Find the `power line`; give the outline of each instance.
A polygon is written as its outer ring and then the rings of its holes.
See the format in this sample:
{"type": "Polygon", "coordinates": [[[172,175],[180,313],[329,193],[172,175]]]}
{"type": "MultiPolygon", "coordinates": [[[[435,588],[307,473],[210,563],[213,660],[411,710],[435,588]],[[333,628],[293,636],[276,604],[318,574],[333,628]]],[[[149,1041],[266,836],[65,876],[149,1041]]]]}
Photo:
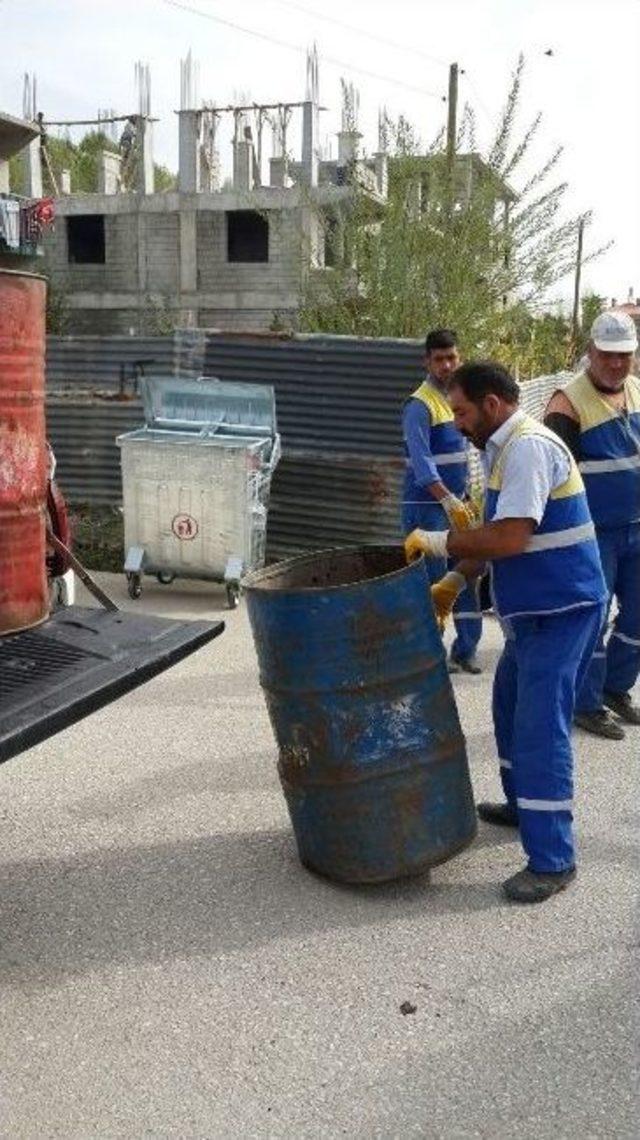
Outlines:
{"type": "MultiPolygon", "coordinates": [[[[301,54],[306,54],[306,48],[278,38],[251,28],[246,27],[208,12],[204,12],[190,5],[179,0],[162,0],[163,3],[178,10],[186,12],[225,26],[237,31],[301,54]]],[[[323,61],[343,69],[388,83],[434,99],[441,100],[441,93],[437,93],[373,71],[359,67],[351,63],[320,52],[323,61]]]]}
{"type": "Polygon", "coordinates": [[[465,77],[475,102],[477,103],[494,132],[496,129],[496,119],[487,108],[478,92],[477,88],[470,78],[469,74],[465,70],[465,77]]]}
{"type": "Polygon", "coordinates": [[[404,44],[376,34],[365,29],[309,8],[303,5],[296,3],[291,0],[274,0],[279,5],[352,32],[360,36],[381,44],[386,47],[392,47],[414,55],[428,62],[434,63],[445,68],[449,68],[449,62],[429,54],[408,44],[404,44]]]}

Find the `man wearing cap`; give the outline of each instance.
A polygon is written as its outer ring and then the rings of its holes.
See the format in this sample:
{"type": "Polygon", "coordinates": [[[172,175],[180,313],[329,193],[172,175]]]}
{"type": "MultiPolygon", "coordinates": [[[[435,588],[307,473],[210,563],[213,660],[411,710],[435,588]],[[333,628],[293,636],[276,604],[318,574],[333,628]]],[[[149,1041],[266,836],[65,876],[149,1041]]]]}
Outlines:
{"type": "MultiPolygon", "coordinates": [[[[406,536],[417,527],[445,532],[451,526],[463,529],[473,521],[472,511],[463,500],[468,482],[468,443],[455,426],[452,412],[445,393],[447,381],[460,362],[456,335],[451,329],[432,329],[426,337],[424,362],[426,378],[406,402],[402,421],[406,460],[402,510],[403,531],[406,536]]],[[[456,637],[450,650],[449,672],[481,673],[476,657],[476,650],[482,633],[482,616],[476,584],[464,590],[456,602],[453,614],[456,637]]],[[[432,582],[439,580],[447,570],[445,558],[429,563],[428,571],[432,582]]]]}
{"type": "Polygon", "coordinates": [[[544,422],[563,439],[579,463],[595,528],[610,602],[615,597],[618,609],[606,648],[604,638],[606,624],[577,698],[574,722],[585,730],[608,739],[622,739],[625,734],[620,722],[640,726],[640,705],[634,703],[631,692],[640,672],[640,383],[631,371],[638,341],[634,323],[627,314],[614,310],[601,313],[592,324],[587,369],[573,379],[565,388],[554,393],[546,409],[544,422]]]}

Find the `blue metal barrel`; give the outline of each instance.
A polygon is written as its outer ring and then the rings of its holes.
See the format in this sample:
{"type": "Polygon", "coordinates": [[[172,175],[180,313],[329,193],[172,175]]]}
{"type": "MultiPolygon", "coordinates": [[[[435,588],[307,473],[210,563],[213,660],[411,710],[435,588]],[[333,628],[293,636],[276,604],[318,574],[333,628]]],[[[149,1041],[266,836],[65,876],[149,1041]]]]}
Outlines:
{"type": "Polygon", "coordinates": [[[325,551],[285,561],[250,576],[245,583],[247,605],[260,667],[260,677],[279,750],[279,773],[303,864],[331,878],[354,883],[378,882],[420,873],[468,846],[476,832],[476,821],[465,747],[439,633],[434,620],[423,559],[407,567],[401,546],[369,546],[325,551]]]}

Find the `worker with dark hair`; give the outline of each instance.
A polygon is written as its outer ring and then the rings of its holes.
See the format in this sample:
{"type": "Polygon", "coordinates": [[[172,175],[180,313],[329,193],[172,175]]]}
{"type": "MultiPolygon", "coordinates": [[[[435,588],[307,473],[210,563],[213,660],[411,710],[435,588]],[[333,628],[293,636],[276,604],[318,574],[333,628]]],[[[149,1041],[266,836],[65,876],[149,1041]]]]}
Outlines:
{"type": "Polygon", "coordinates": [[[449,397],[458,430],[484,452],[486,482],[485,525],[465,531],[414,531],[404,543],[409,559],[425,553],[428,560],[454,556],[461,561],[431,589],[437,614],[445,621],[460,590],[490,561],[495,608],[505,631],[505,645],[494,676],[493,718],[505,803],[480,803],[479,817],[493,824],[518,827],[528,866],[504,882],[504,891],[510,899],[521,902],[540,902],[567,886],[575,876],[571,730],[575,696],[585,674],[604,620],[606,591],[596,539],[581,475],[568,448],[554,433],[518,408],[519,386],[504,368],[491,362],[465,364],[450,377],[449,397]]]}
{"type": "MultiPolygon", "coordinates": [[[[446,386],[450,376],[460,362],[456,334],[453,330],[440,328],[430,331],[426,337],[424,363],[426,371],[425,379],[406,402],[403,413],[403,429],[406,463],[402,508],[402,525],[405,536],[417,527],[445,531],[451,526],[467,526],[471,518],[470,506],[464,501],[468,488],[468,443],[455,426],[451,409],[446,396],[446,386]]],[[[481,636],[482,618],[477,587],[476,582],[463,591],[454,608],[455,637],[449,659],[449,672],[480,673],[481,669],[476,658],[476,650],[481,636]]],[[[431,581],[437,581],[445,572],[447,563],[442,559],[429,564],[431,581]]]]}
{"type": "Polygon", "coordinates": [[[634,321],[625,312],[613,310],[601,313],[592,324],[586,369],[553,395],[547,407],[544,422],[561,436],[574,455],[582,474],[595,527],[610,601],[617,600],[617,611],[612,632],[605,649],[604,634],[597,647],[576,703],[575,723],[588,732],[610,739],[622,739],[626,735],[619,721],[640,726],[640,706],[632,700],[631,692],[640,674],[640,381],[631,373],[638,342],[634,321]]]}

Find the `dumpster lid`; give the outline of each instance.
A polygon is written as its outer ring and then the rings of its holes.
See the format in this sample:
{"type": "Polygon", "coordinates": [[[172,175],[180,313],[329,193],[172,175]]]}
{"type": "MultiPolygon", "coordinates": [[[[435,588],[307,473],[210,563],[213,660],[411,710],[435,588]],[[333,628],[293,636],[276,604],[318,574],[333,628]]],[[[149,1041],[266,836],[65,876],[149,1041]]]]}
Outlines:
{"type": "Polygon", "coordinates": [[[168,668],[222,633],[225,624],[220,621],[186,621],[73,606],[56,612],[41,626],[0,638],[0,763],[67,727],[168,668]]]}
{"type": "Polygon", "coordinates": [[[255,435],[273,437],[276,433],[275,391],[272,385],[231,382],[211,377],[201,377],[195,380],[156,376],[142,378],[141,389],[146,424],[150,427],[178,430],[190,430],[209,433],[255,435]]]}

